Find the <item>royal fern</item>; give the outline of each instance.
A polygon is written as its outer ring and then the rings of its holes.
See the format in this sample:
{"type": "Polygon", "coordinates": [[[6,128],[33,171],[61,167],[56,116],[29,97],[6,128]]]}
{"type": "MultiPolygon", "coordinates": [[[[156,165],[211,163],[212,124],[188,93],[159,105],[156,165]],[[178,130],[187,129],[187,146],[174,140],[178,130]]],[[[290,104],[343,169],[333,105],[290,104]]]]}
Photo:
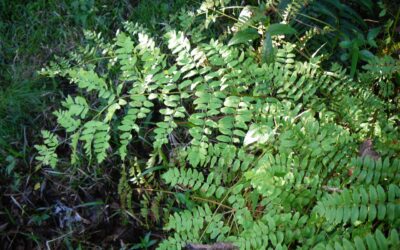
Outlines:
{"type": "MultiPolygon", "coordinates": [[[[399,106],[394,102],[386,102],[387,98],[394,98],[391,91],[388,95],[372,92],[366,86],[376,85],[376,78],[364,85],[354,81],[337,63],[327,69],[317,57],[305,59],[297,49],[297,45],[278,36],[271,37],[274,45],[274,60],[265,64],[259,53],[262,49],[243,43],[231,43],[223,36],[219,39],[197,40],[192,37],[203,37],[203,33],[193,36],[181,31],[170,30],[161,37],[153,37],[140,26],[127,23],[125,31],[119,31],[111,45],[103,44],[86,65],[71,63],[84,58],[72,57],[42,72],[51,76],[58,75],[66,78],[77,87],[77,94],[66,97],[61,109],[55,112],[57,121],[67,134],[65,141],[59,142],[55,134],[43,132],[44,144],[36,147],[39,151],[38,162],[56,167],[57,158],[56,151],[59,143],[70,144],[72,164],[81,164],[96,159],[98,164],[126,166],[133,161],[140,166],[140,178],[136,176],[132,182],[136,185],[147,185],[150,180],[158,188],[150,190],[169,202],[161,218],[159,206],[161,197],[151,209],[151,196],[143,194],[142,214],[152,213],[164,221],[167,237],[158,245],[159,249],[181,249],[188,243],[230,242],[241,249],[311,249],[384,247],[395,250],[399,245],[398,229],[399,225],[399,166],[397,139],[400,134],[397,123],[398,115],[393,112],[399,106]],[[368,137],[373,137],[377,144],[378,157],[361,157],[357,147],[368,137]],[[154,178],[161,177],[157,183],[154,178]]],[[[124,168],[118,192],[125,208],[129,207],[132,190],[124,168]]],[[[302,9],[294,2],[285,8],[284,21],[291,23],[302,9]]],[[[207,1],[201,9],[211,15],[224,2],[207,1]]]]}

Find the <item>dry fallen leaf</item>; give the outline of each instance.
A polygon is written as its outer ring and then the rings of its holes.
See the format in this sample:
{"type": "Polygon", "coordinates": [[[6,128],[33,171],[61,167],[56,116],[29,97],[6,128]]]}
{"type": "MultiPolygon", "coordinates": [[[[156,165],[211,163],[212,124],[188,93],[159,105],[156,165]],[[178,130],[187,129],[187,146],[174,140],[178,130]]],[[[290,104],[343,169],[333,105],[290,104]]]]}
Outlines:
{"type": "Polygon", "coordinates": [[[361,158],[364,158],[368,156],[375,160],[377,160],[381,157],[380,156],[373,148],[373,144],[371,139],[366,139],[361,145],[359,150],[359,154],[361,158]]]}

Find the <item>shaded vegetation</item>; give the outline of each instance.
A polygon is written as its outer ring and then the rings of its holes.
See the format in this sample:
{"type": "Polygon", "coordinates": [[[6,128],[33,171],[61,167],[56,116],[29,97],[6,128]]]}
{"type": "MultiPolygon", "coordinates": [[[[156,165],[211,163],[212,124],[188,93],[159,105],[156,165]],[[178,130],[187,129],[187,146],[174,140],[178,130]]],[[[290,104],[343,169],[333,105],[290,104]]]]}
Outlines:
{"type": "Polygon", "coordinates": [[[400,117],[399,6],[389,1],[232,1],[228,0],[182,1],[153,0],[149,1],[12,1],[1,0],[0,109],[0,158],[1,168],[0,233],[2,248],[61,248],[174,249],[221,242],[244,249],[331,249],[336,248],[365,249],[397,249],[399,245],[400,117]]]}

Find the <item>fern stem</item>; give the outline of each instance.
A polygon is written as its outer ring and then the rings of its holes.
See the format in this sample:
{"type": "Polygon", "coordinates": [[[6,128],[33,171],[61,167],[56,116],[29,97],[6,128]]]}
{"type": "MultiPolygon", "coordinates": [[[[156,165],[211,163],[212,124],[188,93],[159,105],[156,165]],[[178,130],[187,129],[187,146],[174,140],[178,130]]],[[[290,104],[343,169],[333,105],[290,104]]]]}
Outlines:
{"type": "MultiPolygon", "coordinates": [[[[234,208],[217,201],[204,198],[196,196],[191,196],[192,199],[200,201],[204,201],[212,204],[217,205],[221,207],[235,211],[235,209],[234,208]]],[[[148,188],[134,188],[134,190],[146,191],[153,192],[159,192],[168,194],[173,195],[177,194],[178,192],[169,191],[165,190],[148,188]]]]}
{"type": "MultiPolygon", "coordinates": [[[[222,204],[222,202],[224,202],[227,198],[230,193],[230,192],[234,187],[233,185],[233,187],[229,189],[223,199],[222,199],[220,204],[218,204],[218,206],[215,210],[211,219],[211,222],[215,216],[220,208],[222,204]]],[[[210,222],[203,231],[200,237],[200,241],[202,240],[210,224],[210,222]]],[[[232,208],[233,209],[232,212],[235,210],[232,208]]]]}

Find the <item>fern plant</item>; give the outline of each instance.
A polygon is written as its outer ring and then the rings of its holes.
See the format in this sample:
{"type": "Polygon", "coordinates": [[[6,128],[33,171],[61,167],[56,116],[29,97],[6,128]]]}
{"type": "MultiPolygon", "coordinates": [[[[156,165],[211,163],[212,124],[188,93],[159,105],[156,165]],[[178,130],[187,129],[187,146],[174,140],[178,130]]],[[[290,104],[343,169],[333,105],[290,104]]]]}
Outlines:
{"type": "MultiPolygon", "coordinates": [[[[59,143],[69,144],[73,164],[91,163],[122,166],[133,159],[140,159],[151,178],[162,176],[152,191],[171,195],[169,202],[175,206],[174,212],[168,211],[163,226],[167,235],[159,245],[158,249],[181,249],[188,243],[230,242],[241,249],[356,248],[384,246],[395,250],[399,245],[398,226],[399,198],[399,159],[395,144],[400,135],[396,120],[397,115],[389,112],[397,107],[395,103],[385,103],[385,99],[352,80],[343,68],[335,64],[328,70],[324,70],[316,57],[302,62],[295,45],[289,42],[280,43],[282,37],[272,37],[276,51],[276,59],[267,64],[259,60],[258,49],[242,43],[229,44],[227,39],[192,40],[182,31],[170,30],[161,38],[151,36],[140,26],[127,23],[125,32],[119,31],[112,43],[92,48],[86,59],[74,56],[44,70],[43,74],[64,76],[76,87],[76,92],[62,103],[63,108],[55,113],[59,124],[67,134],[66,140],[58,143],[56,134],[44,132],[44,145],[38,146],[38,162],[56,167],[57,159],[56,150],[59,143]],[[357,146],[368,137],[376,138],[378,151],[382,157],[378,160],[358,157],[357,146]],[[180,194],[186,194],[186,201],[181,203],[180,194]]],[[[133,191],[124,169],[118,191],[124,204],[129,203],[133,191]]],[[[144,211],[148,210],[148,197],[143,196],[144,211]]]]}

